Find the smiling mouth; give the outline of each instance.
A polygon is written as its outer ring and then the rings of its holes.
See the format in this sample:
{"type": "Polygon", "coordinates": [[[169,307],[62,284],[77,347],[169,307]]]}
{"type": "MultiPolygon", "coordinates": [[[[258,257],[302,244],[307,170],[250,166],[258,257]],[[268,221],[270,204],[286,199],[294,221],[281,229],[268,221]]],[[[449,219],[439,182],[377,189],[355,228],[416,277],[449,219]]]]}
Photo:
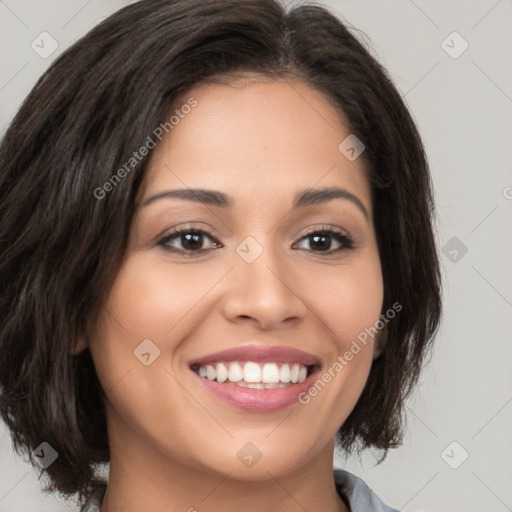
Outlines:
{"type": "Polygon", "coordinates": [[[254,389],[271,389],[289,387],[305,381],[316,369],[319,365],[306,365],[299,363],[294,363],[270,362],[260,363],[252,361],[221,361],[205,364],[195,364],[191,366],[191,369],[202,378],[219,383],[254,389]]]}

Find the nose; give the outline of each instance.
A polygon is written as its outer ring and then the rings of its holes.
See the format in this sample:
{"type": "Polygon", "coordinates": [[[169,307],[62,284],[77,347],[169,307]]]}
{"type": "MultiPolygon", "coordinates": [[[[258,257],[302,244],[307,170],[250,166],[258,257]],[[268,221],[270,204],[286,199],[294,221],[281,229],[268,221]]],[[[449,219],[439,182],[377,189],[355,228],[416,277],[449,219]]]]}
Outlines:
{"type": "Polygon", "coordinates": [[[224,295],[223,306],[223,313],[229,321],[237,323],[243,322],[252,323],[257,327],[264,330],[288,327],[301,321],[308,310],[301,295],[305,291],[300,289],[300,281],[294,273],[293,268],[284,260],[284,256],[277,257],[274,252],[265,248],[260,256],[250,264],[235,254],[235,266],[229,274],[229,286],[224,295]]]}

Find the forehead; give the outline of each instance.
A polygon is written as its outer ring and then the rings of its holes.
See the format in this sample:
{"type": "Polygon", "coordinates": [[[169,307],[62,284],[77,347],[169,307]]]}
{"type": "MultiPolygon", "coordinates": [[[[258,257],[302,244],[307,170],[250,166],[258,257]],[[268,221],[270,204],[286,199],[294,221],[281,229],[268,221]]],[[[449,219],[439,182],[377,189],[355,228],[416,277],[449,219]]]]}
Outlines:
{"type": "Polygon", "coordinates": [[[342,186],[357,194],[371,212],[371,195],[362,158],[350,162],[339,149],[339,144],[351,134],[343,115],[323,94],[301,82],[289,80],[239,79],[225,84],[212,83],[202,84],[191,89],[177,100],[170,115],[178,113],[179,120],[153,151],[149,162],[146,179],[146,191],[153,194],[164,188],[196,188],[221,189],[230,195],[253,202],[266,201],[273,197],[277,200],[301,188],[314,187],[342,186]],[[192,98],[196,103],[192,109],[181,107],[190,103],[192,98]]]}

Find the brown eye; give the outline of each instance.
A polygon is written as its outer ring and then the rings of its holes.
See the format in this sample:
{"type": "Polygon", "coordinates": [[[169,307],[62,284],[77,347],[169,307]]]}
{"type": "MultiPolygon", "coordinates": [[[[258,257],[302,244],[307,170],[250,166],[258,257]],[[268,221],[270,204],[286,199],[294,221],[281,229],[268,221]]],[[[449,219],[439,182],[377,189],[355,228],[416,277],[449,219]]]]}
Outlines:
{"type": "Polygon", "coordinates": [[[322,228],[311,232],[305,235],[300,241],[309,240],[309,248],[315,252],[323,252],[331,254],[346,250],[353,249],[355,245],[353,239],[340,231],[329,228],[322,228]],[[333,244],[335,248],[333,250],[333,244]]]}
{"type": "Polygon", "coordinates": [[[191,253],[201,253],[213,248],[221,247],[221,244],[216,241],[209,233],[201,229],[182,228],[162,237],[157,243],[162,246],[167,250],[174,252],[191,253]],[[212,247],[208,248],[204,248],[205,240],[210,240],[212,247]],[[175,248],[175,244],[181,245],[175,248]]]}

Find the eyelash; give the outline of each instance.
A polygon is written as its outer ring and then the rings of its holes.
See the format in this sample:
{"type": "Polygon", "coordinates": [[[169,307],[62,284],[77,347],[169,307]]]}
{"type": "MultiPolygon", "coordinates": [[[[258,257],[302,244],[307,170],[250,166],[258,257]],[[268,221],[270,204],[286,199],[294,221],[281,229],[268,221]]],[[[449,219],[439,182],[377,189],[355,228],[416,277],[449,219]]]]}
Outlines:
{"type": "MultiPolygon", "coordinates": [[[[164,250],[175,253],[180,253],[186,257],[194,257],[219,247],[219,242],[206,231],[199,228],[187,227],[189,228],[181,228],[170,233],[161,238],[157,243],[162,246],[164,250]],[[186,234],[202,235],[211,239],[218,247],[211,249],[202,249],[194,251],[190,250],[173,248],[167,245],[173,239],[181,237],[186,234]]],[[[300,241],[314,235],[326,235],[332,237],[342,245],[336,250],[319,251],[310,250],[313,252],[330,255],[336,254],[342,251],[351,250],[355,248],[355,240],[338,229],[332,227],[322,226],[320,229],[316,228],[311,230],[302,236],[300,241]]]]}

